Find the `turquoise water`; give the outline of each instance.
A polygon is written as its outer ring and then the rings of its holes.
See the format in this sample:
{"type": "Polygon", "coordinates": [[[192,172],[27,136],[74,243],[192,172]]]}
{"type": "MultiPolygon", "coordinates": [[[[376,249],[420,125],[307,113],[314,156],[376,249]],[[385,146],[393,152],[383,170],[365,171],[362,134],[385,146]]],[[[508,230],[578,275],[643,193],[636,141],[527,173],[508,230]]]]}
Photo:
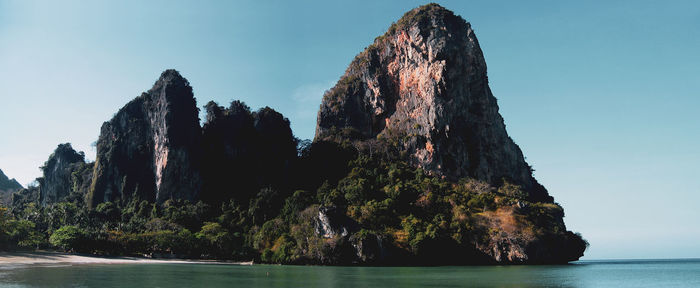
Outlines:
{"type": "Polygon", "coordinates": [[[700,287],[700,260],[599,261],[580,261],[569,265],[551,266],[484,266],[462,267],[341,267],[261,265],[247,266],[185,264],[153,264],[48,266],[36,267],[0,266],[0,287],[197,287],[700,287]]]}

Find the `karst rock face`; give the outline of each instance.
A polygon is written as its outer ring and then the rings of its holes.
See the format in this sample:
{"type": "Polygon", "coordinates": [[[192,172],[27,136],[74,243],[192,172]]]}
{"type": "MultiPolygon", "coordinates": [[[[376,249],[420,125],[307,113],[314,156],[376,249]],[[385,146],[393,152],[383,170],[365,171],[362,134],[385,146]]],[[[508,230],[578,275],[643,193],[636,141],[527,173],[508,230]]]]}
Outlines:
{"type": "Polygon", "coordinates": [[[486,64],[478,41],[470,24],[460,17],[436,4],[429,4],[409,11],[382,36],[355,58],[337,84],[324,94],[318,117],[315,140],[349,139],[369,145],[391,145],[404,154],[412,163],[433,173],[453,179],[470,177],[496,184],[504,179],[522,186],[529,194],[532,201],[552,202],[545,188],[532,177],[531,168],[525,161],[521,150],[508,135],[495,98],[489,87],[486,64]]]}
{"type": "Polygon", "coordinates": [[[7,206],[11,204],[12,196],[13,193],[23,188],[17,181],[17,180],[13,178],[11,179],[4,174],[2,170],[0,170],[0,205],[3,205],[7,206]]]}
{"type": "Polygon", "coordinates": [[[234,197],[246,202],[265,186],[283,190],[290,181],[289,176],[291,164],[297,156],[296,141],[291,130],[289,120],[278,112],[267,106],[253,113],[249,107],[239,101],[233,101],[227,109],[211,101],[204,107],[207,112],[207,118],[202,131],[203,163],[202,168],[204,193],[200,197],[206,202],[215,205],[234,197]]]}
{"type": "Polygon", "coordinates": [[[43,173],[43,177],[39,179],[40,188],[39,201],[42,206],[46,206],[53,203],[63,200],[73,190],[72,179],[74,171],[78,170],[81,166],[85,164],[85,157],[83,152],[76,152],[72,147],[70,143],[58,144],[58,146],[41,168],[43,173]]]}
{"type": "Polygon", "coordinates": [[[5,190],[18,190],[23,188],[17,181],[17,180],[13,178],[11,179],[4,174],[2,170],[0,170],[0,189],[5,190]]]}
{"type": "Polygon", "coordinates": [[[175,70],[165,70],[151,89],[124,106],[110,121],[103,124],[97,144],[97,154],[93,178],[88,197],[88,203],[92,206],[108,201],[129,201],[134,195],[144,200],[163,202],[169,199],[194,200],[201,189],[201,183],[199,170],[201,131],[195,99],[188,81],[175,70]]]}

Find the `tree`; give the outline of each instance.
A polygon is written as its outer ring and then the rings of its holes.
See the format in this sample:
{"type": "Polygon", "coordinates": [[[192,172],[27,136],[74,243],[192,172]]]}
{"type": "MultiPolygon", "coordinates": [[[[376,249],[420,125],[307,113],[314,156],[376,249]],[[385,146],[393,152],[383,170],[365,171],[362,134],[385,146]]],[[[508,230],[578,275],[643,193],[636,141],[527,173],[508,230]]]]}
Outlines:
{"type": "MultiPolygon", "coordinates": [[[[272,251],[271,257],[267,259],[262,258],[265,261],[277,263],[291,263],[295,261],[297,257],[296,253],[296,244],[291,236],[287,234],[284,234],[275,240],[273,247],[268,251],[272,251]]],[[[269,256],[270,255],[264,255],[269,256]]]]}
{"type": "Polygon", "coordinates": [[[52,231],[66,225],[74,225],[77,221],[77,217],[79,213],[78,207],[73,203],[65,202],[61,202],[52,206],[48,213],[49,219],[48,218],[49,226],[52,231]]]}
{"type": "Polygon", "coordinates": [[[7,249],[9,237],[8,233],[9,220],[11,219],[9,213],[7,212],[8,208],[0,207],[0,249],[2,250],[7,249]]]}
{"type": "Polygon", "coordinates": [[[107,221],[113,222],[118,221],[121,217],[121,210],[114,203],[110,202],[103,202],[105,203],[101,203],[96,207],[95,211],[100,214],[97,214],[102,218],[107,221]]]}
{"type": "Polygon", "coordinates": [[[8,224],[8,233],[10,241],[13,245],[19,248],[32,249],[37,248],[44,241],[41,236],[35,228],[35,224],[33,222],[26,220],[11,220],[8,224]]]}
{"type": "Polygon", "coordinates": [[[310,192],[303,190],[296,190],[294,194],[286,199],[283,207],[280,214],[284,218],[285,222],[290,223],[295,223],[297,220],[297,214],[313,203],[313,196],[310,192]]]}
{"type": "Polygon", "coordinates": [[[219,224],[220,223],[213,222],[205,222],[200,231],[195,234],[195,237],[201,241],[203,241],[209,249],[204,248],[212,254],[224,257],[230,257],[232,250],[230,246],[232,242],[231,236],[228,231],[219,224]]]}
{"type": "Polygon", "coordinates": [[[49,243],[54,246],[60,248],[64,250],[68,250],[72,249],[77,248],[81,241],[83,241],[86,235],[86,232],[76,226],[71,225],[67,225],[61,227],[52,234],[49,239],[49,243]]]}
{"type": "Polygon", "coordinates": [[[30,221],[21,219],[17,220],[12,217],[7,208],[0,207],[0,249],[5,250],[5,249],[24,248],[37,248],[43,241],[41,234],[37,231],[34,223],[30,221]]]}
{"type": "Polygon", "coordinates": [[[499,193],[505,196],[513,198],[515,200],[523,200],[521,201],[527,200],[528,195],[527,192],[523,191],[519,185],[516,185],[511,183],[504,179],[503,182],[504,182],[502,186],[498,188],[498,193],[499,193]]]}

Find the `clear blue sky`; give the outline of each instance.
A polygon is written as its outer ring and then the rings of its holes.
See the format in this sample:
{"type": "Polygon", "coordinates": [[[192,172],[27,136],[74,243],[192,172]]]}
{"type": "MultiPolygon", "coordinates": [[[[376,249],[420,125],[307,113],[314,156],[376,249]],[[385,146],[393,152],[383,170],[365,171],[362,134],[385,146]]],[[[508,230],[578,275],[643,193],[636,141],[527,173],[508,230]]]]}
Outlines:
{"type": "MultiPolygon", "coordinates": [[[[472,23],[486,57],[491,87],[497,97],[510,134],[536,169],[535,176],[565,208],[568,228],[582,233],[592,244],[585,259],[700,257],[700,68],[700,2],[694,1],[482,1],[437,1],[472,23]]],[[[212,99],[223,105],[240,98],[254,109],[267,105],[287,115],[298,138],[312,138],[317,111],[323,91],[331,87],[352,59],[405,12],[426,2],[408,1],[269,1],[212,1],[0,1],[0,149],[0,170],[26,184],[39,175],[38,168],[59,143],[70,142],[93,159],[95,150],[89,145],[97,139],[102,122],[110,119],[120,107],[150,87],[164,69],[176,68],[191,82],[200,107],[212,99]]]]}

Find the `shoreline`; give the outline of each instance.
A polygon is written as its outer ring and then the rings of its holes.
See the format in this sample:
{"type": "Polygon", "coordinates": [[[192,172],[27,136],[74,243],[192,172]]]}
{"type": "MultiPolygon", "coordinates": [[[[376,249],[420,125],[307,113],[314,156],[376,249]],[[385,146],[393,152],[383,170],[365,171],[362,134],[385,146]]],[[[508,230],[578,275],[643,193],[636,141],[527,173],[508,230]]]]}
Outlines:
{"type": "Polygon", "coordinates": [[[252,265],[253,261],[245,262],[240,262],[213,260],[185,259],[156,259],[133,257],[110,257],[82,254],[77,254],[43,251],[35,252],[0,252],[0,268],[4,266],[37,265],[67,264],[71,265],[86,264],[199,264],[222,265],[252,265]]]}

